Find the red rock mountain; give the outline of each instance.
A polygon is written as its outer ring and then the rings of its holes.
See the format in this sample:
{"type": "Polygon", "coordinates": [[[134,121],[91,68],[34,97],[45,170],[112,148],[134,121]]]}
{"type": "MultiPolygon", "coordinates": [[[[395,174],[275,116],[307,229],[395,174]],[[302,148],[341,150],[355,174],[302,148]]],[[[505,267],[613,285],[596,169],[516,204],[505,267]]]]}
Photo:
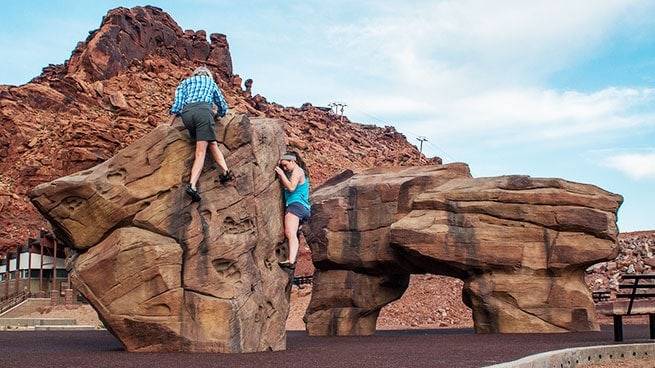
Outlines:
{"type": "Polygon", "coordinates": [[[299,151],[309,166],[311,179],[315,186],[343,170],[381,166],[433,164],[442,162],[439,158],[420,159],[420,151],[392,126],[382,127],[358,124],[307,103],[299,108],[282,106],[268,101],[263,96],[251,94],[252,79],[244,81],[234,72],[226,34],[211,33],[208,37],[205,31],[184,30],[163,10],[152,6],[111,9],[103,19],[100,28],[90,33],[86,40],[78,43],[68,60],[61,65],[48,65],[40,76],[21,86],[0,85],[0,251],[22,245],[41,228],[47,228],[47,223],[30,204],[26,195],[35,185],[94,166],[106,160],[153,128],[166,122],[168,109],[173,100],[175,87],[198,65],[206,65],[212,70],[232,112],[254,116],[284,119],[288,146],[299,151]]]}

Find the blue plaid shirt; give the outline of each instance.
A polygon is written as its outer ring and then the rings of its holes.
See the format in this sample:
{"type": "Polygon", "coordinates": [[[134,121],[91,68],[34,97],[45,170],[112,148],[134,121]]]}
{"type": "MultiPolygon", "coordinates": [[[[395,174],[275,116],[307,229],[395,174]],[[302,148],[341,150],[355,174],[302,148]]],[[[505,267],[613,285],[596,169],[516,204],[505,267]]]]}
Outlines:
{"type": "Polygon", "coordinates": [[[226,102],[218,87],[212,78],[204,75],[197,75],[188,78],[181,82],[176,89],[175,94],[175,98],[172,106],[168,113],[178,115],[187,103],[204,102],[213,103],[218,107],[217,114],[222,117],[226,114],[228,107],[226,102]]]}

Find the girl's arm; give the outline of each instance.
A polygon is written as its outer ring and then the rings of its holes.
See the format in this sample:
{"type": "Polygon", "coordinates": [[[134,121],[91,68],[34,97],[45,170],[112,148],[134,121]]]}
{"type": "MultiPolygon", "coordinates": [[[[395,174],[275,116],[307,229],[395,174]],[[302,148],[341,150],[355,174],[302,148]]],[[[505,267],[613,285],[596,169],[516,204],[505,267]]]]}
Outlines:
{"type": "Polygon", "coordinates": [[[292,173],[290,178],[287,178],[282,169],[276,167],[276,171],[281,181],[283,186],[290,192],[294,192],[296,188],[302,179],[302,170],[298,167],[294,169],[292,173]]]}

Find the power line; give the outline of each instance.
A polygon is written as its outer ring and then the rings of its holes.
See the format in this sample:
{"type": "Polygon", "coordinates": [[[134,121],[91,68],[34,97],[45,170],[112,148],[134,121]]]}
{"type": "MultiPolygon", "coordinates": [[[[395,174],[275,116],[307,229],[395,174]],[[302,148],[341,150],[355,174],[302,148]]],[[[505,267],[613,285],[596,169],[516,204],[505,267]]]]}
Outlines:
{"type": "Polygon", "coordinates": [[[423,146],[423,142],[427,141],[428,139],[424,136],[420,136],[416,139],[420,142],[419,151],[419,161],[421,162],[423,157],[422,150],[423,146]]]}
{"type": "Polygon", "coordinates": [[[344,109],[344,107],[348,106],[345,103],[341,102],[333,102],[328,105],[329,106],[332,108],[334,108],[334,113],[340,115],[340,123],[344,122],[343,121],[344,109]]]}
{"type": "MultiPolygon", "coordinates": [[[[406,131],[404,128],[402,133],[409,136],[416,137],[416,139],[422,138],[426,139],[421,143],[426,142],[428,147],[431,147],[433,150],[441,152],[441,156],[446,158],[452,162],[456,162],[456,160],[446,153],[444,149],[432,143],[424,136],[420,136],[411,132],[406,131]]],[[[381,124],[394,126],[393,124],[385,122],[385,121],[369,113],[362,111],[358,109],[354,109],[362,114],[366,115],[381,124]]]]}
{"type": "Polygon", "coordinates": [[[419,153],[420,152],[422,154],[423,141],[424,142],[429,140],[424,136],[420,136],[416,138],[420,143],[419,153]]]}
{"type": "MultiPolygon", "coordinates": [[[[452,162],[457,162],[457,160],[456,160],[447,153],[446,153],[444,149],[433,143],[430,140],[426,139],[424,140],[426,148],[427,147],[429,147],[436,151],[440,152],[440,156],[452,162]]],[[[403,134],[405,134],[409,136],[416,137],[416,140],[424,136],[419,136],[411,132],[404,131],[403,134]]]]}

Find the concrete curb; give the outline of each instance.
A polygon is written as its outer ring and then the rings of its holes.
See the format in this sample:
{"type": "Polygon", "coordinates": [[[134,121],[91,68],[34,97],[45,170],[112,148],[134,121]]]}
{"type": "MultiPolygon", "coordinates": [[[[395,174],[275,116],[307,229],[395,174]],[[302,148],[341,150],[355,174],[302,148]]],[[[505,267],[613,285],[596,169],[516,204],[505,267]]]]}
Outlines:
{"type": "Polygon", "coordinates": [[[76,318],[56,318],[26,317],[22,318],[18,317],[16,318],[0,318],[0,326],[20,326],[24,327],[44,325],[76,325],[76,318]]]}
{"type": "Polygon", "coordinates": [[[655,356],[655,343],[643,343],[639,344],[625,344],[574,348],[551,351],[533,355],[514,361],[488,366],[482,368],[550,368],[554,367],[565,368],[569,368],[584,364],[630,358],[639,358],[651,356],[655,356]]]}
{"type": "Polygon", "coordinates": [[[95,330],[100,329],[96,327],[89,325],[38,325],[34,326],[34,331],[70,331],[75,330],[73,331],[84,330],[95,330]]]}

